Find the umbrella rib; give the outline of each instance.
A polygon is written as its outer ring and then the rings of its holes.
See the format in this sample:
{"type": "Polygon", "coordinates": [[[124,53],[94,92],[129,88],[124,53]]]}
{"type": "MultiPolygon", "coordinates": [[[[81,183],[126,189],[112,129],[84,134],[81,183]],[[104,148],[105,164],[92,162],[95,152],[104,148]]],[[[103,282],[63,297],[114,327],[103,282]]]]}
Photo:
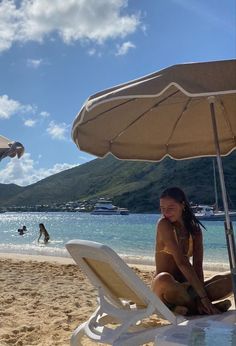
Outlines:
{"type": "Polygon", "coordinates": [[[188,98],[181,112],[176,121],[174,125],[171,133],[167,141],[166,147],[168,147],[171,139],[179,122],[182,117],[182,116],[187,109],[192,99],[190,98],[188,98]]]}
{"type": "Polygon", "coordinates": [[[233,141],[234,139],[235,145],[236,143],[236,137],[233,131],[230,121],[229,121],[227,112],[224,105],[223,101],[220,98],[219,103],[222,108],[222,112],[228,127],[230,132],[231,132],[232,136],[233,141]]]}
{"type": "Polygon", "coordinates": [[[142,113],[134,120],[125,128],[121,131],[114,137],[109,141],[110,143],[110,145],[120,136],[129,128],[138,121],[151,110],[156,107],[158,106],[165,101],[171,97],[179,93],[179,90],[177,90],[163,99],[159,101],[155,104],[150,107],[150,108],[146,110],[142,113]]]}
{"type": "Polygon", "coordinates": [[[86,125],[88,123],[95,120],[99,117],[113,110],[126,104],[130,102],[135,101],[135,99],[130,99],[122,103],[120,103],[120,104],[110,108],[98,114],[93,118],[92,119],[88,119],[88,120],[80,124],[80,126],[86,125]]]}

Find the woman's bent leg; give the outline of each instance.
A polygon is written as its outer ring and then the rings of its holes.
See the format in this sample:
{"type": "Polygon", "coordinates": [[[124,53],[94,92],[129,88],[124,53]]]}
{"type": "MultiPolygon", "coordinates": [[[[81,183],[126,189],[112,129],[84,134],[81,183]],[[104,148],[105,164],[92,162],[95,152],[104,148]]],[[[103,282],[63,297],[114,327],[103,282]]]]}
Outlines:
{"type": "MultiPolygon", "coordinates": [[[[166,272],[164,272],[157,275],[153,280],[152,285],[152,289],[155,294],[168,306],[174,311],[181,314],[197,314],[198,312],[197,306],[195,298],[191,294],[191,286],[187,283],[180,283],[176,281],[172,275],[166,272]],[[182,310],[185,306],[187,309],[186,311],[182,310]],[[177,308],[176,310],[172,307],[176,306],[177,308]],[[180,306],[180,312],[177,311],[180,306]]],[[[223,299],[229,296],[232,292],[232,282],[230,273],[226,273],[228,274],[217,275],[205,281],[205,287],[207,294],[209,298],[212,302],[223,299]]],[[[229,300],[227,300],[214,304],[221,312],[227,311],[231,304],[229,300]]]]}
{"type": "Polygon", "coordinates": [[[211,301],[215,301],[226,298],[227,297],[231,294],[232,294],[232,281],[230,272],[225,274],[217,275],[205,281],[204,285],[208,296],[211,301]]]}
{"type": "Polygon", "coordinates": [[[188,285],[177,282],[173,277],[173,276],[166,272],[164,272],[157,275],[153,280],[152,285],[152,289],[155,294],[165,303],[170,306],[171,305],[179,306],[187,308],[189,312],[194,310],[196,310],[196,305],[194,301],[190,296],[187,291],[187,287],[188,285]]]}

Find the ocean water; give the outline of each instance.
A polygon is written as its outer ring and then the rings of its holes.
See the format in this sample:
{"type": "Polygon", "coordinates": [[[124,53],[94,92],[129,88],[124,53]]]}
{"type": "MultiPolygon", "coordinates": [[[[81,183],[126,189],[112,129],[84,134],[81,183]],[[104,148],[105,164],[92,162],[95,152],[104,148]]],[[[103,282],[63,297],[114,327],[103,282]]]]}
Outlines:
{"type": "MultiPolygon", "coordinates": [[[[85,213],[22,213],[13,213],[7,212],[0,214],[1,224],[1,229],[0,252],[9,252],[25,254],[58,256],[69,257],[65,246],[66,242],[72,239],[80,239],[91,240],[103,243],[111,247],[128,261],[133,263],[154,264],[154,251],[155,243],[156,223],[160,215],[154,214],[108,215],[110,216],[92,215],[85,213]],[[43,222],[50,235],[51,239],[46,246],[41,241],[38,245],[37,239],[39,235],[39,224],[43,222]],[[22,228],[23,225],[26,225],[28,232],[22,236],[18,234],[18,228],[22,228]]],[[[204,261],[206,269],[228,268],[228,255],[223,222],[209,221],[205,221],[204,224],[207,230],[203,230],[204,240],[204,261]]],[[[234,228],[236,228],[236,222],[234,222],[234,228]]]]}

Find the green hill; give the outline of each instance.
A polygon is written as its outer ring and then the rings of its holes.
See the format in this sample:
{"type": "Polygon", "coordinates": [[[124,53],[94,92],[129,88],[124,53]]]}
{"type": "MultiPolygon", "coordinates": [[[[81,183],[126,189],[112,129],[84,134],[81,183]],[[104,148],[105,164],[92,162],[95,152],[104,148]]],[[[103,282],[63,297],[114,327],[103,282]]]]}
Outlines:
{"type": "MultiPolygon", "coordinates": [[[[124,161],[118,160],[111,156],[104,159],[97,159],[76,167],[51,176],[36,183],[25,187],[20,187],[13,184],[8,185],[0,184],[0,203],[2,207],[7,206],[18,206],[23,205],[27,206],[39,204],[48,204],[64,202],[76,200],[93,199],[100,197],[108,197],[113,199],[113,202],[121,207],[128,207],[131,211],[144,212],[153,212],[158,206],[159,196],[162,190],[170,186],[178,186],[184,189],[190,200],[196,203],[214,204],[214,187],[212,158],[207,158],[177,161],[167,158],[159,163],[142,162],[132,161],[124,161]]],[[[227,157],[223,158],[223,163],[227,190],[229,194],[230,207],[236,209],[236,183],[234,178],[236,169],[236,152],[227,157]]]]}
{"type": "Polygon", "coordinates": [[[25,187],[21,187],[15,184],[0,184],[0,199],[1,203],[7,198],[9,198],[15,196],[17,193],[21,192],[24,188],[25,187]]]}

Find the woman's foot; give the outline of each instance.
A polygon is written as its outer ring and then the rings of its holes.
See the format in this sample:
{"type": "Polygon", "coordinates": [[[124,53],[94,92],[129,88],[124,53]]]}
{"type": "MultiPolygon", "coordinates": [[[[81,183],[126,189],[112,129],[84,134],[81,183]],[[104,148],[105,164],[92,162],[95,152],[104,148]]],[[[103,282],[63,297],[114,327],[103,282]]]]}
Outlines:
{"type": "Polygon", "coordinates": [[[224,312],[228,311],[228,310],[231,306],[231,301],[229,299],[225,299],[227,300],[224,300],[214,304],[215,307],[219,310],[221,311],[219,312],[224,312]]]}
{"type": "Polygon", "coordinates": [[[175,306],[172,311],[176,314],[183,315],[184,315],[184,316],[188,314],[188,308],[184,306],[175,306]]]}

